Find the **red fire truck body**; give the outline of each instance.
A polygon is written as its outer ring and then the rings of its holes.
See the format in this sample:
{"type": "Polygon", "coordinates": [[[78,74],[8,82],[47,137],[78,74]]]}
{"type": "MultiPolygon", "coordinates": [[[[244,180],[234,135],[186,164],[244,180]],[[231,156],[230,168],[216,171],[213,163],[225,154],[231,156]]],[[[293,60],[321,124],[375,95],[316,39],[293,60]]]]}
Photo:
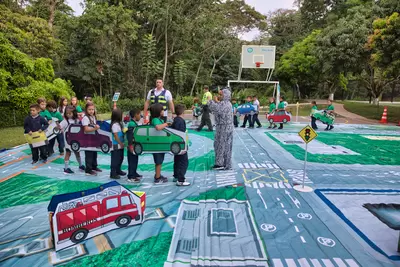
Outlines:
{"type": "Polygon", "coordinates": [[[133,192],[118,184],[118,186],[107,187],[99,192],[81,197],[58,203],[57,208],[51,218],[51,222],[56,249],[57,250],[67,247],[85,240],[85,239],[111,230],[117,228],[142,223],[144,215],[145,205],[145,192],[133,192]]]}

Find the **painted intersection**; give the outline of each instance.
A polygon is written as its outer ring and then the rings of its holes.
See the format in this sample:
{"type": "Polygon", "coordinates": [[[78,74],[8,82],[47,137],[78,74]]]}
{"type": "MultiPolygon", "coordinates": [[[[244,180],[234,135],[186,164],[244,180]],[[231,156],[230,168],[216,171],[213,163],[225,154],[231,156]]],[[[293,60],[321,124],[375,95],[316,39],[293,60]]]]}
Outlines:
{"type": "MultiPolygon", "coordinates": [[[[152,184],[154,167],[151,156],[140,156],[138,172],[144,175],[144,180],[139,184],[128,183],[125,178],[118,181],[129,188],[146,192],[147,198],[144,225],[116,229],[56,253],[50,240],[47,206],[52,195],[83,190],[108,182],[110,155],[99,153],[99,165],[104,171],[96,177],[89,177],[78,171],[77,164],[72,156],[72,169],[77,172],[71,176],[63,173],[63,159],[59,156],[51,156],[48,163],[31,166],[28,146],[23,146],[0,153],[0,266],[51,266],[62,264],[69,266],[300,266],[400,266],[400,254],[397,250],[399,231],[391,229],[365,208],[363,204],[390,203],[400,203],[400,135],[396,127],[337,125],[332,133],[318,132],[318,137],[308,145],[309,160],[305,183],[316,190],[312,193],[298,193],[292,186],[301,183],[303,176],[302,170],[305,144],[297,134],[306,125],[290,124],[282,131],[262,129],[234,129],[233,169],[228,171],[214,171],[213,133],[189,131],[189,166],[186,178],[193,184],[189,187],[178,187],[171,181],[161,185],[152,184]]],[[[172,177],[173,156],[167,155],[163,167],[163,174],[172,177]]],[[[123,169],[127,169],[126,159],[123,164],[123,169]]]]}

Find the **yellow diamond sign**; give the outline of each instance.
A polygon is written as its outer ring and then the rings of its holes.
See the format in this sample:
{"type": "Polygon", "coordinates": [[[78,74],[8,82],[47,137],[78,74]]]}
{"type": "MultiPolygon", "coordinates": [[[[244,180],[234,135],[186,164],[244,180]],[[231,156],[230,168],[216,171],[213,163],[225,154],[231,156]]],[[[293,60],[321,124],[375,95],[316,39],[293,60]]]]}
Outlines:
{"type": "Polygon", "coordinates": [[[307,125],[306,127],[305,127],[298,133],[300,137],[304,140],[305,143],[309,143],[310,142],[318,136],[316,132],[311,127],[307,125]]]}

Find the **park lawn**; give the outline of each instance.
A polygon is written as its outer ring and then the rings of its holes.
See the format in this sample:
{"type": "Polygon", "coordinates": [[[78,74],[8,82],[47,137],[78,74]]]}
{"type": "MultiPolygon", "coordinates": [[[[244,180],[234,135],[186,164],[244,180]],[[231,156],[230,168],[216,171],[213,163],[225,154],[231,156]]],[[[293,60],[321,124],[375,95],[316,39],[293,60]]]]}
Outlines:
{"type": "MultiPolygon", "coordinates": [[[[16,146],[23,144],[27,143],[26,142],[24,135],[24,130],[22,126],[18,126],[14,127],[0,128],[0,149],[5,149],[3,148],[9,149],[16,146]]],[[[97,114],[98,120],[109,120],[111,117],[111,113],[107,113],[103,114],[97,114]]]]}
{"type": "MultiPolygon", "coordinates": [[[[384,105],[379,105],[379,106],[371,104],[366,103],[344,102],[344,108],[348,111],[357,114],[366,118],[376,120],[380,120],[382,116],[384,108],[384,105]]],[[[388,108],[388,112],[387,116],[388,122],[397,123],[400,121],[400,106],[389,105],[388,108]]]]}
{"type": "Polygon", "coordinates": [[[0,128],[0,149],[4,149],[5,148],[7,149],[26,143],[26,141],[24,135],[24,131],[23,127],[18,126],[14,127],[0,128]]]}

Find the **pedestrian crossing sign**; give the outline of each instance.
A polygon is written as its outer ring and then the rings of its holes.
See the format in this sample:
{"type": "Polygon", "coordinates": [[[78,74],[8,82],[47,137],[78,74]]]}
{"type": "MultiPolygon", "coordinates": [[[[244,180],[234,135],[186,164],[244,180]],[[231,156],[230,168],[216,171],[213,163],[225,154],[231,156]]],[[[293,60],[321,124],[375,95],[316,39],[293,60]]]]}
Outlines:
{"type": "Polygon", "coordinates": [[[318,136],[316,132],[308,125],[305,127],[298,133],[300,137],[304,140],[305,143],[309,143],[310,142],[318,136]]]}

